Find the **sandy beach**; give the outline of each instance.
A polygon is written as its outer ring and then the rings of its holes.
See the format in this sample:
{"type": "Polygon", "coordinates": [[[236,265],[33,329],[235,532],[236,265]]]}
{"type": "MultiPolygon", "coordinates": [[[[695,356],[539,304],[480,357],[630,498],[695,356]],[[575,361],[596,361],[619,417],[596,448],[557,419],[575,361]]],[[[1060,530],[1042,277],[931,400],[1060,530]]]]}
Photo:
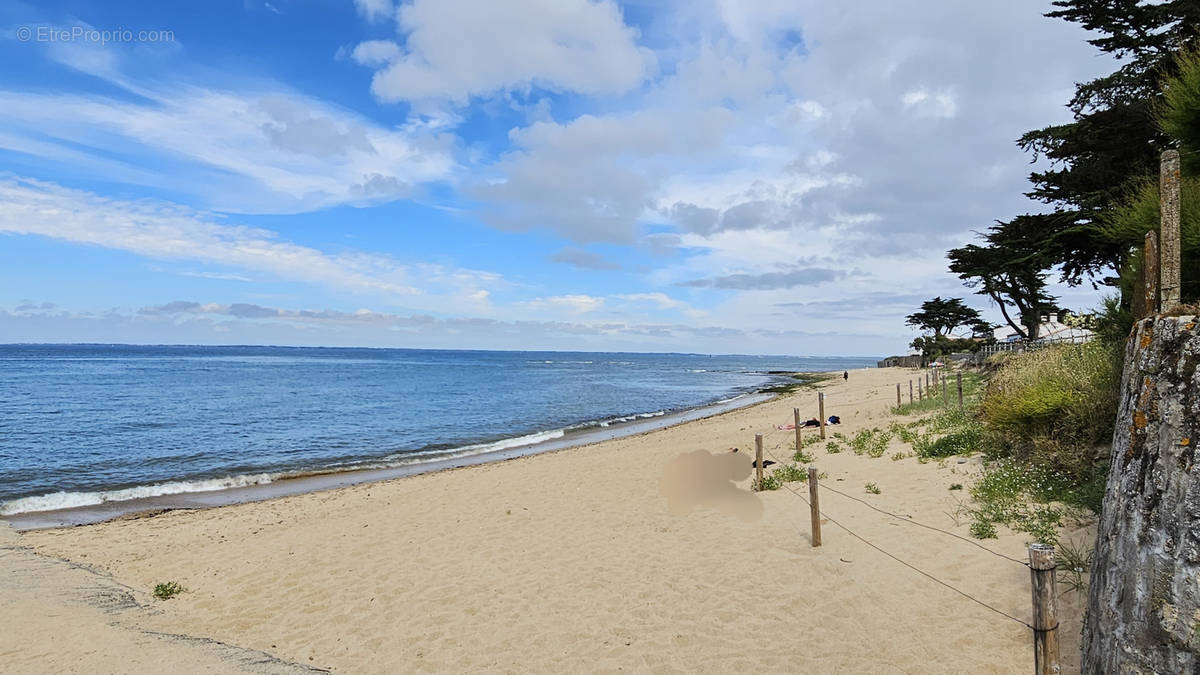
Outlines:
{"type": "MultiPolygon", "coordinates": [[[[1031,630],[944,587],[826,521],[822,547],[810,546],[808,506],[789,490],[754,494],[762,515],[752,522],[718,509],[698,506],[682,516],[672,512],[661,488],[665,470],[684,452],[753,451],[754,433],[768,434],[766,446],[776,459],[790,460],[792,432],[774,429],[791,421],[793,406],[805,417],[817,416],[817,393],[805,389],[755,406],[649,433],[497,463],[234,506],[134,518],[83,527],[22,533],[0,528],[0,661],[16,672],[287,672],[315,669],[341,673],[444,672],[725,672],[1016,673],[1033,668],[1031,630]],[[188,590],[170,601],[155,600],[150,591],[164,581],[177,581],[188,590]]],[[[882,514],[827,489],[820,494],[823,512],[881,550],[1022,621],[1030,620],[1029,569],[960,539],[882,514]]],[[[970,538],[953,483],[970,483],[980,459],[924,463],[889,456],[909,448],[895,439],[884,458],[813,451],[827,485],[890,512],[970,538]],[[866,494],[865,483],[877,483],[882,493],[866,494]]],[[[840,415],[842,434],[890,423],[896,383],[916,376],[902,369],[864,369],[825,383],[826,415],[840,415]]],[[[1063,672],[1078,669],[1080,599],[1068,591],[1061,598],[1063,672]]],[[[1024,561],[1028,536],[1001,529],[1000,538],[979,542],[992,551],[1024,561]]]]}

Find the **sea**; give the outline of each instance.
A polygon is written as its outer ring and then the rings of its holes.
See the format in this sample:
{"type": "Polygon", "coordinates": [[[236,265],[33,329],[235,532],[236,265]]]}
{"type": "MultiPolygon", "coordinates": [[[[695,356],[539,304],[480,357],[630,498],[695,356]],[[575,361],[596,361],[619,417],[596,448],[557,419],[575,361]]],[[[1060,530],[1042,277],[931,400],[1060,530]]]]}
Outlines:
{"type": "Polygon", "coordinates": [[[762,400],[761,391],[786,379],[779,373],[844,370],[874,365],[876,358],[574,352],[492,351],[234,346],[0,345],[0,517],[272,484],[299,477],[406,467],[442,467],[450,459],[505,457],[586,442],[602,431],[609,437],[762,400]]]}

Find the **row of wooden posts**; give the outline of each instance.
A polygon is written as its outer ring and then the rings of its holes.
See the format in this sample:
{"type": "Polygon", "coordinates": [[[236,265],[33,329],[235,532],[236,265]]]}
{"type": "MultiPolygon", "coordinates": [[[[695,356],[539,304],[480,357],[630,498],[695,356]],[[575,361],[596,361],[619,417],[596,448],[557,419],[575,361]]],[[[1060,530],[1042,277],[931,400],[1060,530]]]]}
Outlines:
{"type": "MultiPolygon", "coordinates": [[[[936,396],[935,390],[938,383],[939,374],[935,371],[932,375],[932,381],[930,372],[925,374],[925,387],[922,391],[920,378],[916,381],[917,385],[916,389],[917,393],[916,400],[924,400],[927,391],[930,398],[936,396]]],[[[949,406],[949,388],[946,375],[943,371],[940,376],[941,380],[941,392],[944,406],[949,406]]],[[[956,375],[958,406],[960,410],[964,408],[964,401],[962,377],[962,373],[958,371],[956,375]]],[[[896,383],[896,408],[902,407],[902,383],[896,383]]],[[[911,405],[914,401],[913,380],[909,380],[908,401],[911,405]]]]}
{"type": "MultiPolygon", "coordinates": [[[[1058,675],[1060,668],[1059,656],[1055,551],[1053,546],[1036,543],[1028,547],[1032,591],[1035,668],[1036,675],[1058,675]]],[[[808,481],[812,547],[820,547],[822,543],[818,471],[816,466],[808,466],[808,481]]],[[[764,477],[764,457],[763,434],[755,434],[755,457],[756,479],[760,485],[764,477]]],[[[826,438],[825,396],[822,391],[818,396],[818,411],[820,422],[820,438],[826,438]]],[[[796,449],[803,448],[802,429],[799,408],[793,408],[796,449]]],[[[946,375],[941,373],[941,390],[944,404],[948,405],[948,388],[946,375]]],[[[962,375],[956,372],[959,409],[963,407],[962,375]]],[[[932,392],[931,384],[936,387],[938,376],[927,373],[925,390],[932,392]]],[[[897,406],[900,405],[900,385],[897,383],[897,406]]],[[[912,401],[912,380],[910,380],[910,404],[912,401]]],[[[916,384],[919,392],[921,383],[919,378],[916,384]]]]}

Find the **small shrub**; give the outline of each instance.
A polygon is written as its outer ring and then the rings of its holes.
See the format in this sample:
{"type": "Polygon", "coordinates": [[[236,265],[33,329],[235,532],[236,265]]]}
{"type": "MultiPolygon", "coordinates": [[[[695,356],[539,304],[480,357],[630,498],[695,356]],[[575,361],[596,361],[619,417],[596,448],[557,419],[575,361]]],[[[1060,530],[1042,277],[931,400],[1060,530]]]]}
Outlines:
{"type": "Polygon", "coordinates": [[[828,454],[837,454],[843,451],[843,446],[835,441],[831,440],[826,443],[825,449],[828,454]]]}
{"type": "Polygon", "coordinates": [[[970,529],[970,534],[976,538],[981,539],[990,539],[998,537],[996,526],[990,521],[977,519],[972,522],[970,529]]]}
{"type": "Polygon", "coordinates": [[[1070,542],[1060,542],[1057,551],[1058,558],[1057,563],[1058,577],[1068,589],[1081,594],[1087,587],[1094,550],[1089,548],[1078,547],[1070,542]]]}
{"type": "Polygon", "coordinates": [[[881,490],[877,484],[873,482],[865,483],[865,492],[876,495],[881,494],[881,490]]]}
{"type": "Polygon", "coordinates": [[[899,461],[903,459],[907,456],[905,452],[895,452],[891,457],[892,461],[899,461]]]}
{"type": "Polygon", "coordinates": [[[955,483],[951,485],[947,488],[951,491],[958,491],[963,489],[963,485],[960,483],[955,483]]]}
{"type": "Polygon", "coordinates": [[[807,482],[808,478],[808,473],[806,468],[797,465],[790,464],[779,467],[773,471],[772,476],[782,484],[786,482],[807,482]]]}
{"type": "Polygon", "coordinates": [[[772,491],[777,490],[782,486],[782,482],[774,472],[768,475],[765,475],[760,482],[757,478],[751,480],[751,490],[755,492],[766,491],[772,491]]]}
{"type": "Polygon", "coordinates": [[[167,600],[183,592],[184,588],[176,582],[172,581],[170,582],[160,583],[155,586],[153,593],[155,597],[161,600],[167,600]]]}
{"type": "Polygon", "coordinates": [[[857,455],[865,454],[873,458],[878,458],[883,456],[893,435],[888,431],[877,428],[859,430],[848,443],[857,455]]]}
{"type": "Polygon", "coordinates": [[[802,449],[794,453],[793,460],[802,464],[812,464],[815,460],[814,456],[806,450],[802,449]]]}

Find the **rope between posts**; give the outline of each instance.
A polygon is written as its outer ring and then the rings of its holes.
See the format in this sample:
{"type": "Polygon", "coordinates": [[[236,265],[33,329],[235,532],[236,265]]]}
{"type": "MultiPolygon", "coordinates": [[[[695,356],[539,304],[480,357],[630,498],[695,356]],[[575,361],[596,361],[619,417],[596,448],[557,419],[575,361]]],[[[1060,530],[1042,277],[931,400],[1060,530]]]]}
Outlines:
{"type": "Polygon", "coordinates": [[[862,504],[874,510],[906,523],[914,525],[941,533],[961,540],[1000,558],[1017,563],[1025,567],[1029,567],[1028,561],[1023,560],[1009,556],[991,549],[977,542],[953,532],[941,529],[879,508],[862,499],[850,495],[828,485],[823,485],[825,489],[862,504]]]}
{"type": "MultiPolygon", "coordinates": [[[[866,539],[824,512],[818,511],[819,515],[837,526],[848,534],[877,551],[929,579],[947,588],[979,605],[1026,627],[1032,630],[1036,630],[1031,624],[1009,614],[978,599],[923,570],[901,559],[866,539]]],[[[782,483],[783,487],[806,504],[811,506],[809,500],[787,483],[782,483]]],[[[770,450],[763,449],[778,463],[783,464],[773,452],[783,444],[780,443],[770,450]]],[[[980,547],[1008,560],[1015,560],[986,548],[980,547]]],[[[850,497],[841,492],[825,486],[828,489],[844,496],[850,497]]],[[[906,520],[892,514],[887,514],[900,519],[906,520]]],[[[908,521],[918,524],[914,521],[908,521]]]]}
{"type": "MultiPolygon", "coordinates": [[[[958,534],[934,526],[919,522],[879,508],[864,500],[853,496],[826,485],[826,489],[842,496],[860,503],[878,512],[889,516],[901,521],[950,536],[970,544],[1000,558],[1019,564],[1025,567],[1029,567],[1029,563],[1024,560],[1018,559],[993,550],[977,542],[958,534]]],[[[767,451],[776,462],[782,465],[782,459],[767,451]]],[[[782,443],[776,445],[773,449],[779,449],[782,443]]],[[[781,430],[774,430],[768,434],[771,434],[781,430]]],[[[764,435],[764,443],[768,436],[764,435]]]]}

